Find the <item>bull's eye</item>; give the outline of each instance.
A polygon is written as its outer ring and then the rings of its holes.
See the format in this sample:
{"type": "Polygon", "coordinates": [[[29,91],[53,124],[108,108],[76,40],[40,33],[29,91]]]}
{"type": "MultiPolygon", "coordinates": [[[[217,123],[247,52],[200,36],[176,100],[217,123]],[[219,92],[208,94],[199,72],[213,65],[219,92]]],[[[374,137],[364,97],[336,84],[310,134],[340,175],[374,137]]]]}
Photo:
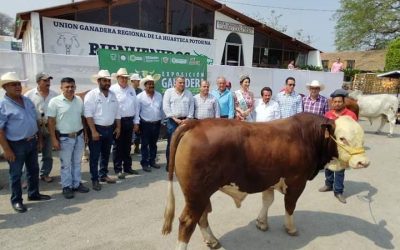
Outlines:
{"type": "Polygon", "coordinates": [[[346,145],[350,145],[347,139],[343,137],[338,138],[340,139],[340,141],[346,145]]]}

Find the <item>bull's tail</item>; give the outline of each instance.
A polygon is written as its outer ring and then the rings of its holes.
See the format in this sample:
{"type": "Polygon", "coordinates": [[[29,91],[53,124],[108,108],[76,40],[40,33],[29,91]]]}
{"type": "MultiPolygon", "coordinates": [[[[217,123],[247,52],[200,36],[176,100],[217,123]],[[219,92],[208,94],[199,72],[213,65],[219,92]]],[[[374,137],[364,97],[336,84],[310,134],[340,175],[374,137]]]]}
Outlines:
{"type": "Polygon", "coordinates": [[[167,202],[164,214],[164,224],[162,230],[162,234],[165,235],[169,234],[171,232],[172,228],[172,223],[174,218],[175,206],[175,199],[173,189],[173,181],[171,180],[169,180],[168,187],[167,198],[167,202]]]}
{"type": "Polygon", "coordinates": [[[175,156],[178,144],[180,140],[183,136],[186,131],[191,127],[187,124],[183,124],[176,129],[172,136],[170,144],[170,150],[168,170],[169,170],[168,175],[168,181],[167,202],[164,214],[164,224],[162,230],[162,234],[165,235],[170,233],[172,229],[172,223],[174,218],[175,208],[175,198],[173,190],[173,175],[175,168],[175,156]]]}

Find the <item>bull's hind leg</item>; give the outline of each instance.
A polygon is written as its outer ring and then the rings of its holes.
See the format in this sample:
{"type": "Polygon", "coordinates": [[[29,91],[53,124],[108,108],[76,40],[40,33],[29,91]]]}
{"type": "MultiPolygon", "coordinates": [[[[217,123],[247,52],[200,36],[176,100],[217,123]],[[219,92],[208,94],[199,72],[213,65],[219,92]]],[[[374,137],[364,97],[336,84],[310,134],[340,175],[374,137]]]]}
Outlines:
{"type": "Polygon", "coordinates": [[[200,228],[204,240],[208,247],[212,249],[217,249],[221,247],[220,243],[219,242],[213,234],[208,222],[208,213],[210,213],[212,211],[211,204],[210,202],[207,207],[204,211],[200,219],[198,224],[200,228]]]}
{"type": "Polygon", "coordinates": [[[197,203],[191,203],[187,201],[182,213],[179,219],[179,230],[178,243],[176,249],[185,250],[193,232],[203,213],[208,203],[199,199],[193,199],[197,203]]]}
{"type": "Polygon", "coordinates": [[[256,221],[256,225],[259,230],[263,231],[267,231],[268,229],[268,210],[274,200],[274,190],[275,189],[271,188],[263,192],[262,193],[262,197],[263,205],[261,210],[256,221]]]}
{"type": "Polygon", "coordinates": [[[381,115],[380,118],[380,123],[379,127],[376,132],[376,134],[382,133],[381,132],[382,130],[387,120],[387,119],[386,115],[381,115]]]}
{"type": "Polygon", "coordinates": [[[284,199],[285,205],[285,221],[284,223],[286,231],[289,235],[293,236],[297,236],[298,234],[297,230],[294,223],[294,212],[296,205],[298,199],[305,187],[306,181],[303,181],[305,182],[300,184],[296,183],[287,183],[288,187],[287,192],[285,195],[284,199]]]}

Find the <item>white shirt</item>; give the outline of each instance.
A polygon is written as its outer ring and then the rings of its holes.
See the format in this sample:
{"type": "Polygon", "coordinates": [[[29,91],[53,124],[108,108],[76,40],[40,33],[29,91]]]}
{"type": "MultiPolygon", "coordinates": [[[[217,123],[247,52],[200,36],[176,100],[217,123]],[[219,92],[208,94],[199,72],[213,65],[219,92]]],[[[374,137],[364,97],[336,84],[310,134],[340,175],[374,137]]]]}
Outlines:
{"type": "Polygon", "coordinates": [[[163,103],[163,110],[167,118],[176,117],[186,117],[190,119],[194,117],[194,101],[192,93],[189,90],[185,89],[182,93],[178,93],[174,87],[166,90],[164,94],[163,103]]]}
{"type": "Polygon", "coordinates": [[[119,103],[119,110],[121,117],[131,117],[135,116],[134,123],[137,124],[139,123],[139,117],[135,114],[137,114],[137,99],[135,90],[130,86],[129,85],[123,89],[118,83],[111,85],[110,90],[115,93],[116,96],[119,103]]]}
{"type": "Polygon", "coordinates": [[[155,91],[153,97],[151,97],[144,91],[143,91],[137,96],[138,108],[139,106],[138,111],[140,118],[144,120],[149,122],[153,122],[162,120],[164,115],[162,107],[162,96],[159,92],[155,91]]]}
{"type": "Polygon", "coordinates": [[[46,98],[40,95],[40,94],[37,88],[33,88],[25,93],[24,96],[28,97],[33,103],[35,107],[37,115],[37,120],[44,119],[44,122],[47,122],[47,116],[46,116],[48,105],[50,101],[52,98],[57,96],[58,94],[54,91],[49,89],[49,93],[46,98]]]}
{"type": "Polygon", "coordinates": [[[95,124],[103,126],[109,126],[113,124],[115,120],[121,118],[119,111],[119,104],[116,95],[111,91],[108,92],[108,97],[105,97],[103,93],[101,92],[99,88],[95,88],[87,93],[84,100],[84,116],[93,118],[95,124]]]}
{"type": "Polygon", "coordinates": [[[267,104],[261,99],[258,99],[256,105],[255,109],[256,117],[256,122],[265,122],[270,121],[281,118],[279,106],[277,102],[271,99],[267,104]]]}

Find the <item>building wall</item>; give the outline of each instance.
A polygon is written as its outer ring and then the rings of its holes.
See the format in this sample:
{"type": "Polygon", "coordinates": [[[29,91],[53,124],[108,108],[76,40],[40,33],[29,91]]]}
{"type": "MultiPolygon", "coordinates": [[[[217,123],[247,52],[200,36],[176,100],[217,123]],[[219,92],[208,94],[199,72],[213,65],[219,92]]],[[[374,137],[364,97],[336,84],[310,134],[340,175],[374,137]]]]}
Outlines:
{"type": "MultiPolygon", "coordinates": [[[[217,11],[215,13],[214,34],[214,38],[216,42],[216,47],[215,64],[220,64],[221,60],[222,60],[223,54],[225,47],[225,42],[227,38],[233,31],[228,31],[224,30],[216,29],[216,20],[224,21],[232,23],[243,24],[217,11]]],[[[252,67],[252,58],[254,39],[254,35],[244,33],[240,33],[236,32],[237,35],[239,35],[242,41],[243,61],[245,66],[252,67]]]]}
{"type": "Polygon", "coordinates": [[[321,53],[321,60],[326,63],[329,70],[335,60],[339,57],[343,63],[346,69],[349,65],[349,61],[354,61],[354,65],[353,68],[364,71],[384,71],[385,62],[386,50],[373,50],[369,51],[349,51],[326,53],[321,53]]]}

